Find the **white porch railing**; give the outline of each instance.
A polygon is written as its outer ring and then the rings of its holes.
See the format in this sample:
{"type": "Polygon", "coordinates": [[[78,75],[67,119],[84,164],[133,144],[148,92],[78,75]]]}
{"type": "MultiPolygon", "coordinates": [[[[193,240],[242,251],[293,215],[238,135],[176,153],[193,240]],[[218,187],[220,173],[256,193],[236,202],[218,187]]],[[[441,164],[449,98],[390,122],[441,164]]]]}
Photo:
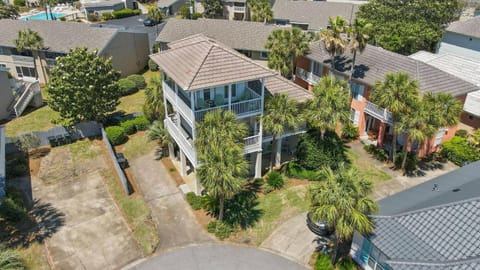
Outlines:
{"type": "Polygon", "coordinates": [[[27,83],[25,90],[23,92],[20,97],[16,102],[13,107],[16,117],[19,117],[23,112],[29,104],[36,94],[39,94],[41,90],[38,81],[31,83],[27,83]]]}
{"type": "Polygon", "coordinates": [[[180,148],[185,154],[194,167],[197,167],[196,150],[193,144],[193,141],[191,142],[186,138],[184,134],[176,124],[172,122],[172,121],[168,116],[164,121],[165,126],[170,135],[175,141],[180,148]]]}
{"type": "Polygon", "coordinates": [[[233,6],[233,11],[239,13],[245,13],[245,9],[246,10],[244,6],[243,7],[239,6],[233,6]]]}
{"type": "Polygon", "coordinates": [[[260,140],[260,135],[256,135],[252,136],[244,138],[245,148],[245,150],[244,150],[246,154],[249,153],[260,151],[262,146],[260,140]]]}
{"type": "Polygon", "coordinates": [[[170,86],[164,82],[163,83],[163,92],[166,97],[170,102],[172,105],[176,107],[176,111],[179,111],[182,115],[189,123],[192,127],[193,126],[194,120],[193,113],[191,109],[181,98],[177,96],[174,90],[170,88],[170,86]]]}
{"type": "Polygon", "coordinates": [[[314,74],[299,67],[297,67],[296,70],[296,76],[297,76],[303,80],[306,81],[311,84],[316,84],[321,79],[320,76],[318,76],[314,74]]]}
{"type": "Polygon", "coordinates": [[[365,112],[382,121],[389,124],[393,124],[393,116],[391,112],[386,109],[379,106],[369,101],[367,101],[365,109],[365,112]]]}
{"type": "Polygon", "coordinates": [[[242,116],[246,114],[251,114],[261,112],[261,98],[257,98],[252,100],[241,101],[236,103],[232,103],[231,106],[232,106],[231,110],[236,114],[239,116],[242,116]]]}
{"type": "MultiPolygon", "coordinates": [[[[307,130],[306,126],[303,126],[296,130],[291,130],[284,132],[284,134],[280,137],[283,138],[284,138],[299,134],[305,133],[307,130]]],[[[264,134],[263,138],[262,139],[263,143],[272,141],[273,137],[271,134],[264,134]]]]}

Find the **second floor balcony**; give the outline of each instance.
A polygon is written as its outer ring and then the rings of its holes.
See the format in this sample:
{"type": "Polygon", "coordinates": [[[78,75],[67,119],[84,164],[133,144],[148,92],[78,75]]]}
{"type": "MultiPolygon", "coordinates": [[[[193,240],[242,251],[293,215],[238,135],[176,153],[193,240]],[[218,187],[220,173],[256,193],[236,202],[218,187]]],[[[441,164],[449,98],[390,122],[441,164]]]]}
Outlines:
{"type": "Polygon", "coordinates": [[[313,85],[319,82],[321,77],[311,72],[306,70],[299,67],[296,67],[296,76],[297,76],[303,80],[313,85]]]}

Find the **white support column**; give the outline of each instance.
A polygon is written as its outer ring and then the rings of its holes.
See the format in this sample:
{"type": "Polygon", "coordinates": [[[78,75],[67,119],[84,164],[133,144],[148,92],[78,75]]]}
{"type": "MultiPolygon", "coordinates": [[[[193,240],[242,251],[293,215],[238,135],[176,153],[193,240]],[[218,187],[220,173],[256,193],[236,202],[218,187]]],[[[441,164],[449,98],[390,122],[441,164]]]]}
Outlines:
{"type": "Polygon", "coordinates": [[[277,140],[276,147],[275,164],[275,165],[273,166],[278,167],[281,165],[281,159],[282,141],[282,137],[280,136],[277,140]]]}
{"type": "Polygon", "coordinates": [[[181,170],[180,172],[181,176],[186,176],[187,174],[187,170],[186,157],[182,149],[180,149],[180,162],[181,170]]]}
{"type": "Polygon", "coordinates": [[[231,84],[229,84],[228,87],[228,110],[232,111],[231,110],[231,100],[232,102],[231,98],[232,96],[231,89],[231,84]]]}
{"type": "MultiPolygon", "coordinates": [[[[169,117],[168,116],[168,114],[167,99],[165,95],[163,95],[164,102],[165,118],[169,117]]],[[[165,76],[163,72],[161,72],[162,88],[163,89],[165,89],[165,84],[166,86],[165,80],[165,76]]]]}
{"type": "Polygon", "coordinates": [[[173,160],[175,158],[174,147],[173,143],[169,142],[171,143],[168,143],[169,158],[173,160]]]}
{"type": "Polygon", "coordinates": [[[196,138],[195,121],[195,92],[193,91],[192,90],[190,99],[191,101],[191,108],[193,119],[194,119],[192,125],[192,139],[195,140],[196,138]]]}
{"type": "Polygon", "coordinates": [[[201,189],[200,180],[197,174],[197,170],[195,168],[195,191],[194,191],[197,196],[200,196],[201,194],[201,189]]]}
{"type": "MultiPolygon", "coordinates": [[[[261,79],[261,115],[265,114],[264,113],[264,79],[261,79]]],[[[263,138],[263,124],[261,120],[260,119],[259,134],[259,140],[260,146],[262,146],[263,138]]]]}
{"type": "Polygon", "coordinates": [[[259,151],[256,156],[255,170],[255,174],[254,178],[261,178],[262,176],[262,153],[263,152],[259,151]]]}

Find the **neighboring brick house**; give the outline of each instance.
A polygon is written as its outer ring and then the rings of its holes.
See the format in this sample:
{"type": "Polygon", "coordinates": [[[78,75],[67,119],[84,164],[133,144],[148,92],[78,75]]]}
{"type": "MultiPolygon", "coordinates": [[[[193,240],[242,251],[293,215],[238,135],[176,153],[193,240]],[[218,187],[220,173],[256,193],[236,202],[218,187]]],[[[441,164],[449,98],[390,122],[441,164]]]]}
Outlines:
{"type": "MultiPolygon", "coordinates": [[[[468,93],[479,90],[479,87],[466,81],[420,61],[368,44],[363,53],[357,55],[351,86],[352,90],[351,109],[351,121],[358,126],[360,136],[368,135],[376,141],[377,145],[388,147],[391,143],[393,131],[392,126],[392,117],[390,112],[369,101],[369,96],[376,81],[383,81],[387,73],[407,72],[411,78],[419,82],[421,93],[431,92],[435,93],[446,92],[451,94],[461,100],[463,104],[468,93]]],[[[311,90],[321,77],[330,72],[331,68],[331,58],[321,42],[313,42],[310,47],[310,51],[304,56],[300,57],[297,61],[295,82],[305,88],[311,90]]],[[[424,155],[433,152],[440,143],[453,137],[457,127],[441,128],[431,142],[425,143],[417,149],[420,155],[424,155]]],[[[347,51],[344,55],[336,57],[335,64],[335,76],[346,78],[350,72],[351,62],[351,54],[347,51]]],[[[399,135],[398,142],[399,146],[403,144],[403,137],[399,135]]]]}

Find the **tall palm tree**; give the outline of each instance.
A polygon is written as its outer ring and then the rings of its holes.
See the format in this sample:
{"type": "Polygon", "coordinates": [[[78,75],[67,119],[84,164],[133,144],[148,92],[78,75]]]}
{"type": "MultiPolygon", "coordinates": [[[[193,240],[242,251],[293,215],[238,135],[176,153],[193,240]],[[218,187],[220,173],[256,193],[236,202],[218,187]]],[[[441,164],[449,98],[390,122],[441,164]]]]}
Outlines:
{"type": "Polygon", "coordinates": [[[18,11],[15,6],[8,4],[3,1],[0,1],[0,19],[16,19],[19,15],[18,11]]]}
{"type": "Polygon", "coordinates": [[[295,27],[291,29],[277,29],[270,34],[265,45],[266,49],[270,50],[269,54],[268,65],[271,68],[279,71],[282,76],[289,79],[293,77],[294,68],[296,64],[296,59],[301,55],[302,55],[309,49],[308,44],[309,38],[298,28],[295,27]]]}
{"type": "Polygon", "coordinates": [[[401,131],[401,130],[395,127],[396,123],[403,115],[408,113],[411,110],[415,108],[413,104],[418,104],[419,94],[419,86],[418,82],[414,80],[410,80],[408,74],[403,72],[399,73],[389,73],[385,75],[385,79],[383,82],[379,81],[376,82],[370,99],[379,106],[385,108],[391,112],[393,117],[393,122],[392,126],[393,130],[393,139],[390,153],[390,157],[393,163],[395,163],[395,157],[397,137],[401,131]]]}
{"type": "Polygon", "coordinates": [[[280,166],[281,158],[281,151],[276,151],[281,148],[282,141],[281,137],[286,130],[298,129],[301,119],[299,116],[299,107],[297,101],[288,99],[287,95],[283,94],[282,95],[276,94],[267,100],[265,107],[265,113],[261,118],[264,129],[272,134],[272,154],[270,162],[270,169],[272,169],[274,160],[276,167],[280,166]]]}
{"type": "Polygon", "coordinates": [[[370,38],[369,33],[373,30],[373,25],[362,18],[356,18],[353,25],[348,28],[349,42],[348,46],[353,55],[352,60],[351,68],[349,76],[350,81],[354,72],[354,68],[356,60],[357,52],[362,53],[366,49],[368,39],[370,38]]]}
{"type": "Polygon", "coordinates": [[[251,21],[262,22],[266,23],[272,20],[273,18],[273,14],[271,5],[269,1],[263,0],[255,0],[253,1],[249,1],[248,3],[248,7],[250,11],[250,17],[251,21]]]}
{"type": "Polygon", "coordinates": [[[207,113],[202,121],[196,124],[197,136],[196,145],[200,166],[197,171],[201,184],[210,195],[219,200],[219,214],[218,219],[222,222],[224,214],[224,204],[225,200],[231,198],[241,190],[244,183],[244,177],[248,172],[248,164],[244,157],[244,146],[243,139],[248,133],[246,125],[238,122],[235,114],[230,111],[217,110],[207,113]]]}
{"type": "Polygon", "coordinates": [[[366,179],[362,178],[354,168],[347,168],[344,163],[341,163],[338,170],[334,171],[329,167],[322,168],[320,172],[320,181],[309,191],[310,203],[310,216],[315,221],[326,222],[327,227],[335,230],[336,253],[334,263],[339,259],[337,255],[339,248],[342,244],[347,243],[352,239],[354,231],[362,233],[368,233],[372,231],[374,226],[369,216],[377,211],[378,207],[375,201],[368,197],[372,189],[372,184],[366,179]]]}
{"type": "Polygon", "coordinates": [[[6,249],[4,249],[0,247],[0,269],[11,270],[27,269],[26,265],[22,259],[19,254],[12,250],[6,249]]]}
{"type": "Polygon", "coordinates": [[[398,129],[404,132],[405,135],[404,140],[404,146],[403,144],[404,154],[403,159],[401,165],[401,169],[405,169],[406,162],[409,150],[410,150],[413,143],[420,143],[424,142],[427,137],[427,134],[431,133],[433,129],[431,125],[427,122],[428,114],[430,113],[424,105],[425,104],[420,103],[415,106],[415,110],[410,111],[408,114],[403,114],[398,123],[398,129]]]}
{"type": "Polygon", "coordinates": [[[332,74],[321,78],[318,84],[313,87],[314,98],[307,102],[307,109],[305,113],[305,117],[309,124],[314,127],[319,128],[321,132],[321,139],[324,140],[324,135],[327,130],[334,130],[339,122],[344,123],[350,118],[350,107],[349,103],[350,99],[350,91],[347,82],[343,80],[337,79],[332,74]]]}
{"type": "Polygon", "coordinates": [[[334,62],[337,55],[343,54],[344,51],[348,42],[345,36],[347,32],[348,26],[348,22],[341,16],[334,17],[329,17],[329,28],[322,30],[319,34],[319,36],[331,58],[331,68],[333,72],[335,69],[335,64],[334,62]]]}
{"type": "Polygon", "coordinates": [[[163,16],[163,15],[157,6],[152,6],[148,8],[147,17],[148,18],[152,20],[156,23],[156,31],[158,37],[158,23],[162,20],[163,16]]]}
{"type": "Polygon", "coordinates": [[[34,67],[36,75],[36,79],[38,79],[38,73],[35,59],[38,58],[40,62],[40,65],[44,78],[47,79],[43,70],[43,65],[41,60],[39,56],[39,50],[44,47],[43,38],[39,34],[39,33],[30,29],[25,30],[20,30],[18,33],[18,37],[14,41],[17,50],[21,52],[28,50],[32,51],[33,56],[34,60],[34,67]]]}
{"type": "Polygon", "coordinates": [[[145,90],[145,102],[143,106],[143,111],[147,118],[151,121],[162,119],[164,118],[165,111],[164,108],[163,97],[162,82],[160,76],[151,76],[150,82],[148,86],[145,90]]]}

